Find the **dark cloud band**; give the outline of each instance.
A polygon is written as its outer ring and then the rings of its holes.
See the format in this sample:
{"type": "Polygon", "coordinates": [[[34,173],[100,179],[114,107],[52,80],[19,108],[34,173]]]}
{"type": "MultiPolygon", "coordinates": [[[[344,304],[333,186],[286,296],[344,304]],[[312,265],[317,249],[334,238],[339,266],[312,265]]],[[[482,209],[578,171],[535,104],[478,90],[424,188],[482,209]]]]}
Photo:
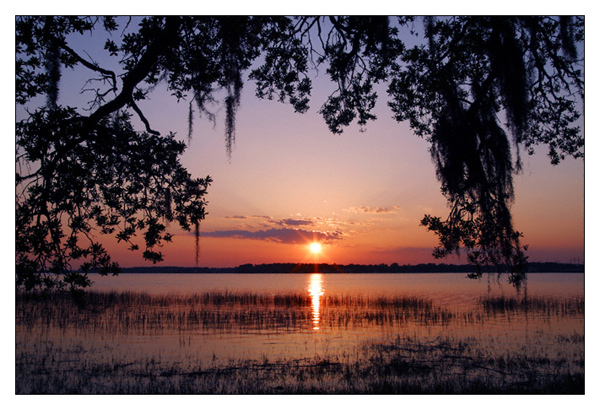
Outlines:
{"type": "Polygon", "coordinates": [[[222,238],[232,238],[262,240],[290,244],[303,244],[312,241],[317,241],[326,243],[336,240],[342,239],[342,232],[338,231],[323,232],[302,230],[303,229],[293,229],[283,228],[281,229],[272,229],[256,231],[238,230],[227,230],[208,232],[202,232],[201,236],[205,237],[222,238]]]}

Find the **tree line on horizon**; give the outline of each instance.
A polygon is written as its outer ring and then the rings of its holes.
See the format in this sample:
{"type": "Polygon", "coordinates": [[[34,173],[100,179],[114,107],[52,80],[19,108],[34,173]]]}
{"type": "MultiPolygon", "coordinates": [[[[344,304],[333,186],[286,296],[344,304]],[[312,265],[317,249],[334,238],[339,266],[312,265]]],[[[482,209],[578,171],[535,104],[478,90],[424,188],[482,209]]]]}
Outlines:
{"type": "MultiPolygon", "coordinates": [[[[269,263],[265,264],[243,264],[236,267],[219,268],[203,267],[197,267],[157,266],[122,268],[123,273],[304,273],[413,273],[475,273],[475,268],[470,264],[451,264],[439,263],[407,264],[401,265],[397,263],[387,264],[345,264],[311,263],[269,263]]],[[[529,272],[584,272],[584,264],[551,262],[531,262],[529,266],[529,272]]],[[[483,271],[490,274],[498,272],[497,268],[491,266],[483,271]]]]}

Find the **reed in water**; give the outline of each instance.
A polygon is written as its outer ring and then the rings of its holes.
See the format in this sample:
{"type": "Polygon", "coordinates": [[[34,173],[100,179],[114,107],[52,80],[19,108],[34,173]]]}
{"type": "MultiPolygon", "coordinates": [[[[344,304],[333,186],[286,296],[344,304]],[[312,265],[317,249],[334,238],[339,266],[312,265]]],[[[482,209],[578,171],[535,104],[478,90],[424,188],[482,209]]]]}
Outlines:
{"type": "Polygon", "coordinates": [[[76,303],[68,295],[54,294],[44,299],[17,295],[16,312],[17,343],[16,356],[16,393],[73,394],[150,394],[217,393],[233,394],[326,393],[584,393],[584,331],[567,329],[554,334],[532,331],[524,336],[526,340],[516,339],[496,321],[496,316],[514,317],[524,312],[537,312],[534,316],[562,323],[570,317],[583,318],[583,299],[486,297],[475,308],[459,309],[437,306],[432,299],[412,296],[327,295],[321,298],[319,309],[319,330],[314,330],[313,297],[302,293],[213,292],[157,295],[133,292],[91,292],[87,293],[85,303],[76,303]],[[222,346],[228,338],[248,340],[247,352],[220,358],[222,346]],[[269,343],[276,343],[291,334],[296,347],[270,351],[269,343]],[[264,353],[252,353],[252,343],[257,343],[264,353]],[[349,335],[361,336],[356,341],[341,343],[349,335]]]}

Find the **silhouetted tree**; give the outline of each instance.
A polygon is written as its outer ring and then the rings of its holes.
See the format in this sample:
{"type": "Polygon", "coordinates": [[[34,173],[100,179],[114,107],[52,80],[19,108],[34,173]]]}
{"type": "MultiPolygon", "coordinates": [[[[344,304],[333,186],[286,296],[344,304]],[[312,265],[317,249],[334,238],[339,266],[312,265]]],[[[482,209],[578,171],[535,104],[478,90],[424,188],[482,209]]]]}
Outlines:
{"type": "MultiPolygon", "coordinates": [[[[428,139],[443,194],[447,197],[451,211],[446,219],[425,215],[421,224],[438,235],[440,243],[433,255],[440,258],[466,249],[468,260],[479,269],[472,277],[480,277],[483,265],[505,266],[510,272],[509,280],[517,285],[524,279],[527,265],[526,247],[520,244],[521,233],[513,228],[510,206],[514,198],[513,175],[521,170],[520,149],[525,148],[530,155],[539,144],[548,145],[551,164],[557,164],[568,155],[578,158],[583,157],[583,135],[578,124],[584,96],[583,58],[578,59],[578,48],[582,47],[584,38],[584,22],[582,17],[484,17],[424,17],[424,42],[408,49],[399,37],[399,28],[411,28],[416,35],[415,18],[401,16],[394,23],[387,17],[330,17],[319,18],[296,18],[295,32],[307,45],[307,55],[317,54],[316,64],[325,63],[330,78],[337,86],[320,110],[331,131],[337,133],[356,119],[361,127],[376,117],[371,113],[377,98],[374,84],[388,83],[389,104],[397,121],[408,121],[415,134],[428,139]],[[320,53],[314,50],[311,32],[321,45],[320,53]]],[[[281,79],[282,75],[267,64],[258,69],[259,90],[264,89],[265,79],[281,79]]]]}
{"type": "Polygon", "coordinates": [[[143,40],[124,39],[124,47],[130,48],[124,61],[125,71],[118,90],[117,74],[83,58],[69,47],[66,36],[76,32],[83,34],[92,30],[100,23],[108,32],[117,29],[113,18],[48,17],[16,19],[16,37],[17,57],[16,102],[27,110],[24,119],[18,120],[16,126],[17,157],[16,188],[16,284],[28,291],[68,288],[75,293],[90,285],[87,273],[96,267],[102,274],[117,273],[119,268],[93,234],[94,229],[106,234],[114,233],[119,242],[125,241],[133,251],[140,246],[131,240],[140,230],[143,234],[145,259],[157,262],[164,257],[155,249],[172,237],[166,231],[166,223],[176,221],[188,231],[205,217],[204,195],[211,179],[193,179],[178,160],[186,145],[175,139],[173,134],[162,136],[152,130],[135,102],[144,96],[136,87],[155,70],[171,39],[180,33],[174,21],[141,33],[149,36],[143,40]],[[89,69],[108,85],[108,91],[97,90],[91,106],[91,114],[58,104],[60,67],[72,67],[79,64],[89,69]],[[128,108],[137,113],[146,125],[146,132],[137,132],[132,128],[128,108]],[[34,98],[46,95],[46,103],[37,103],[34,98]],[[81,262],[81,268],[72,267],[74,261],[81,262]],[[104,102],[111,92],[115,98],[104,102]]]}
{"type": "Polygon", "coordinates": [[[524,277],[527,259],[518,239],[523,235],[514,230],[509,207],[514,197],[512,176],[521,169],[520,147],[524,146],[533,155],[535,145],[548,144],[551,162],[556,165],[567,155],[582,157],[583,136],[576,122],[580,115],[577,103],[583,103],[583,89],[582,60],[577,60],[577,46],[583,42],[583,19],[540,17],[453,17],[441,19],[427,18],[425,27],[426,45],[415,47],[404,54],[403,59],[408,65],[396,72],[390,86],[391,106],[399,121],[408,120],[417,134],[428,138],[443,193],[448,199],[451,210],[447,220],[426,215],[421,223],[439,236],[440,244],[434,251],[435,257],[443,257],[464,247],[467,251],[469,260],[477,266],[484,264],[506,265],[511,274],[509,279],[517,285],[524,277]],[[516,160],[512,160],[512,150],[516,153],[516,160]]]}
{"type": "Polygon", "coordinates": [[[190,137],[196,111],[214,121],[216,115],[208,109],[224,94],[226,150],[230,155],[235,138],[235,119],[246,74],[256,83],[256,96],[290,103],[300,114],[309,108],[311,70],[324,65],[335,89],[319,109],[331,131],[339,134],[356,119],[361,128],[376,118],[372,111],[377,100],[376,83],[389,84],[389,103],[398,121],[408,120],[416,134],[427,138],[451,212],[446,221],[428,215],[421,222],[441,238],[434,255],[441,257],[466,247],[472,263],[505,263],[514,273],[523,271],[526,258],[511,220],[512,175],[520,169],[519,146],[524,146],[530,155],[537,144],[548,144],[552,163],[558,163],[565,155],[582,156],[583,137],[575,122],[579,116],[578,101],[583,100],[583,82],[576,50],[583,41],[582,18],[522,17],[467,17],[425,18],[424,43],[407,49],[400,30],[418,31],[418,19],[411,17],[318,17],[178,16],[129,19],[44,16],[16,18],[16,104],[24,109],[17,121],[17,284],[28,289],[69,285],[73,290],[88,285],[87,270],[99,266],[102,273],[119,270],[91,231],[111,232],[137,250],[132,238],[139,231],[143,231],[146,258],[157,262],[163,258],[154,248],[171,239],[163,222],[178,221],[184,229],[196,228],[205,215],[204,197],[211,178],[193,179],[177,159],[186,147],[172,135],[160,136],[137,104],[163,81],[175,98],[189,103],[189,133],[190,137]],[[93,94],[88,107],[72,107],[60,105],[60,82],[65,68],[77,67],[89,70],[91,78],[85,90],[93,94]],[[110,35],[104,46],[122,72],[77,53],[68,43],[73,37],[103,30],[110,35]],[[135,131],[130,121],[134,114],[144,125],[144,132],[135,131]],[[85,260],[80,270],[71,269],[72,260],[85,260]],[[517,159],[513,161],[511,153],[516,147],[517,159]]]}

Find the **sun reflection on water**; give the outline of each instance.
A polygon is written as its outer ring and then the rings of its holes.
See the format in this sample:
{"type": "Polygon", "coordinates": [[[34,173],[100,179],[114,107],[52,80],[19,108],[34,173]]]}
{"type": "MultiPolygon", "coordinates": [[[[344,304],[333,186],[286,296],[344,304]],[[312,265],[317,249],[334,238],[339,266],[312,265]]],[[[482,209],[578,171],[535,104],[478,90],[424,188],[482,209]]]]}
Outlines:
{"type": "Polygon", "coordinates": [[[316,273],[310,275],[308,287],[308,291],[311,296],[311,305],[313,320],[313,330],[319,330],[320,314],[320,297],[324,294],[323,279],[321,274],[316,273]]]}

